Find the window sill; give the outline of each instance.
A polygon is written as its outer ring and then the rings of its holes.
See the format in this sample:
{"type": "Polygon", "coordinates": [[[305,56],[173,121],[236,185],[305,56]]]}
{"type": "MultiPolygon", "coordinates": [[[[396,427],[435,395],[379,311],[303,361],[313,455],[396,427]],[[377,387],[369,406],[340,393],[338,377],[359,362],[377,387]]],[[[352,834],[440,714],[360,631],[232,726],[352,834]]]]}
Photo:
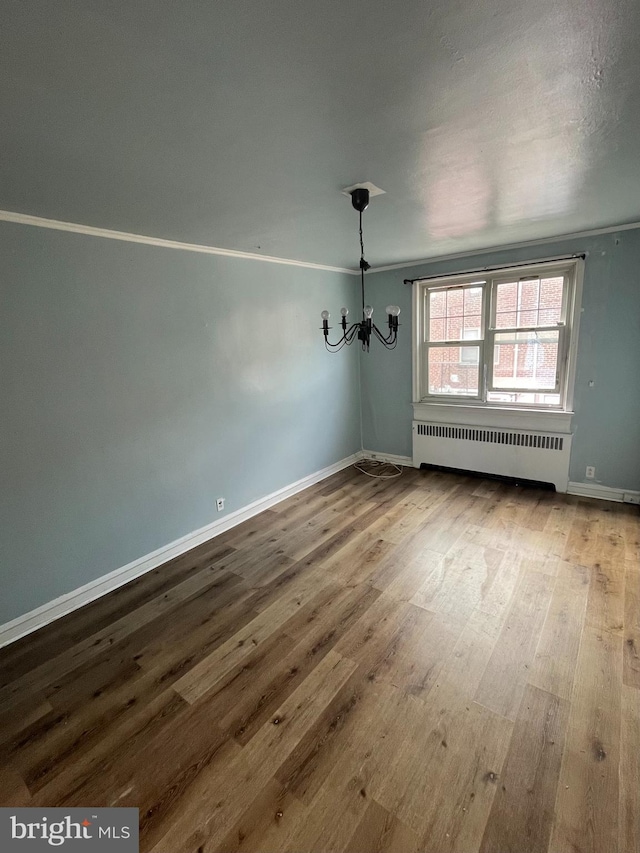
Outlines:
{"type": "Polygon", "coordinates": [[[460,425],[523,429],[566,434],[571,434],[571,420],[574,413],[569,411],[537,409],[525,409],[482,405],[423,402],[413,402],[414,420],[460,425]]]}

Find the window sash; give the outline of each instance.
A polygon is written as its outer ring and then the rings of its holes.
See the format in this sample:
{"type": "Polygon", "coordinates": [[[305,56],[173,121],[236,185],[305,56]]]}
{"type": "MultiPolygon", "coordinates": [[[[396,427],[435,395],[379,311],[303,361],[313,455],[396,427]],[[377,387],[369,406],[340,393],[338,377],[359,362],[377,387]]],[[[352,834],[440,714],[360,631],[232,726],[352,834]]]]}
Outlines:
{"type": "Polygon", "coordinates": [[[424,324],[422,338],[422,345],[424,349],[421,388],[421,398],[444,401],[459,400],[481,402],[485,397],[485,350],[484,343],[487,316],[487,295],[488,291],[487,280],[475,277],[465,281],[458,282],[452,285],[448,284],[424,287],[424,293],[422,303],[424,324]],[[477,289],[481,290],[480,305],[479,332],[480,337],[476,339],[463,339],[440,341],[430,341],[429,337],[431,325],[430,304],[430,293],[442,292],[466,289],[477,289]],[[478,376],[478,394],[460,393],[434,393],[430,391],[429,386],[430,349],[437,347],[460,348],[460,358],[459,362],[465,370],[475,365],[462,361],[462,347],[478,346],[479,360],[477,366],[478,376]]]}
{"type": "Polygon", "coordinates": [[[542,270],[535,275],[517,277],[511,276],[491,278],[489,292],[490,312],[490,330],[503,331],[513,328],[520,330],[541,330],[547,326],[526,326],[506,327],[498,329],[496,323],[497,301],[498,287],[502,284],[517,283],[528,280],[540,280],[544,278],[557,278],[562,276],[563,280],[562,301],[560,319],[556,325],[566,325],[569,299],[569,279],[568,272],[564,270],[542,270]]]}
{"type": "Polygon", "coordinates": [[[487,375],[486,392],[506,393],[515,392],[546,394],[561,394],[564,384],[567,359],[567,344],[566,326],[548,326],[546,327],[534,327],[503,329],[493,329],[487,330],[487,375]],[[516,334],[526,332],[543,332],[546,331],[558,332],[558,344],[555,371],[556,369],[555,383],[553,389],[546,386],[530,386],[514,384],[510,385],[496,385],[494,373],[495,345],[495,337],[505,334],[516,334]]]}
{"type": "Polygon", "coordinates": [[[484,393],[483,389],[484,381],[484,340],[466,341],[460,341],[433,342],[424,345],[422,380],[422,393],[423,399],[427,397],[432,399],[447,400],[457,399],[472,400],[482,400],[484,393]],[[462,361],[460,352],[459,365],[464,368],[476,367],[478,372],[478,394],[458,393],[434,393],[429,391],[429,374],[430,362],[429,353],[432,348],[459,348],[463,346],[474,346],[478,348],[479,354],[479,359],[477,364],[462,361]]]}
{"type": "MultiPolygon", "coordinates": [[[[431,325],[430,304],[430,296],[432,293],[453,291],[455,290],[476,289],[481,289],[480,330],[480,339],[484,339],[484,331],[486,327],[486,283],[484,280],[461,283],[449,286],[424,287],[423,308],[424,325],[423,332],[423,344],[427,345],[432,344],[451,344],[456,345],[457,342],[452,339],[447,339],[443,341],[431,341],[429,337],[431,325]]],[[[446,321],[448,317],[442,318],[446,321]]]]}

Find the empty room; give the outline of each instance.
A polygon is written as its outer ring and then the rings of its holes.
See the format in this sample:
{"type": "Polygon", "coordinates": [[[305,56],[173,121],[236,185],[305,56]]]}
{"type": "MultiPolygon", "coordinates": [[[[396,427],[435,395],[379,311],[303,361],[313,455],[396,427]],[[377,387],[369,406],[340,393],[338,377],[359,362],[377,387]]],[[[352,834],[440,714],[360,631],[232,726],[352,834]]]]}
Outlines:
{"type": "Polygon", "coordinates": [[[625,0],[323,2],[4,0],[0,12],[0,850],[131,853],[640,853],[640,51],[640,6],[625,0]]]}

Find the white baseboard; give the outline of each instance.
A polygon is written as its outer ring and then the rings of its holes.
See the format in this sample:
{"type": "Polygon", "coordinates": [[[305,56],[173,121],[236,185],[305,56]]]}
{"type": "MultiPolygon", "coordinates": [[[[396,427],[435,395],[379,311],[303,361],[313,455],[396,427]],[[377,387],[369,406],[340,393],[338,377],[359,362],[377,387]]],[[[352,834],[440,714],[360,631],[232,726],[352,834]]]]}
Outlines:
{"type": "Polygon", "coordinates": [[[595,484],[569,482],[567,492],[569,494],[600,499],[605,500],[635,504],[640,504],[640,491],[618,489],[595,484]]]}
{"type": "Polygon", "coordinates": [[[385,462],[406,467],[413,467],[413,462],[411,457],[366,450],[361,451],[361,458],[368,459],[372,459],[378,461],[385,462]]]}
{"type": "Polygon", "coordinates": [[[0,648],[7,645],[128,583],[132,580],[228,530],[295,494],[351,465],[363,456],[359,452],[299,480],[217,520],[93,581],[86,584],[0,626],[0,648]]]}

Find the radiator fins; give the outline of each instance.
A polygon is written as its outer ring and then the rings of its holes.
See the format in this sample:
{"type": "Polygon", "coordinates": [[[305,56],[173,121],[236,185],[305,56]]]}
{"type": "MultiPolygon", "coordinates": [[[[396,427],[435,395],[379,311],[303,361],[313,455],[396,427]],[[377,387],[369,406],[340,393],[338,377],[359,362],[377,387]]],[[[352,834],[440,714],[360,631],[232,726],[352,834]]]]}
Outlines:
{"type": "Polygon", "coordinates": [[[563,437],[559,436],[520,432],[491,430],[479,428],[450,426],[444,425],[418,423],[417,428],[418,435],[458,440],[497,444],[561,451],[563,450],[563,437]]]}

